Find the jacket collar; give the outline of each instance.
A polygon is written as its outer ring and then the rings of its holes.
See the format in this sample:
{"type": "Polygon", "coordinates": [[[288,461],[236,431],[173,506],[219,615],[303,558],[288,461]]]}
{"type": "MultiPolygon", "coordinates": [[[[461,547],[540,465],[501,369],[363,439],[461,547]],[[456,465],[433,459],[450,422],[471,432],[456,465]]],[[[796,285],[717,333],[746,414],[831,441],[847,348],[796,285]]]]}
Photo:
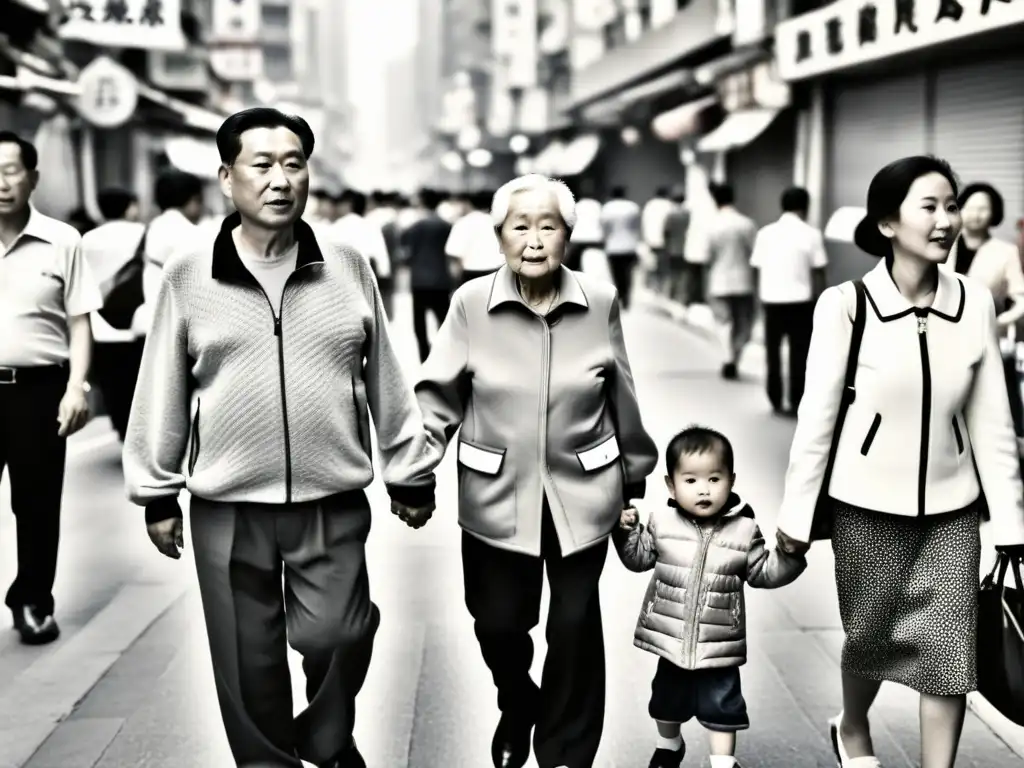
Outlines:
{"type": "MultiPolygon", "coordinates": [[[[736,492],[731,492],[723,508],[723,510],[718,516],[719,518],[732,517],[745,517],[754,518],[754,514],[752,509],[736,492]]],[[[687,512],[673,499],[669,498],[666,504],[671,508],[689,517],[694,517],[687,512]]]]}
{"type": "Polygon", "coordinates": [[[899,291],[889,271],[886,260],[882,259],[877,266],[864,276],[863,281],[869,302],[881,322],[886,322],[921,311],[954,323],[958,322],[962,316],[965,303],[965,292],[963,284],[956,275],[945,269],[939,269],[936,294],[932,306],[928,308],[918,308],[911,304],[899,291]]]}
{"type": "MultiPolygon", "coordinates": [[[[530,309],[519,293],[516,281],[516,274],[505,264],[494,274],[488,305],[489,312],[505,304],[518,305],[525,308],[530,309]]],[[[552,309],[568,304],[576,305],[585,309],[590,306],[584,291],[578,280],[568,268],[561,266],[557,278],[559,282],[559,297],[552,309]]]]}
{"type": "MultiPolygon", "coordinates": [[[[241,215],[235,212],[226,217],[214,242],[212,261],[212,276],[215,280],[230,282],[253,282],[254,279],[240,258],[232,236],[233,230],[241,224],[241,215]]],[[[313,264],[322,264],[324,259],[312,227],[300,218],[293,226],[298,249],[296,269],[313,264]]]]}

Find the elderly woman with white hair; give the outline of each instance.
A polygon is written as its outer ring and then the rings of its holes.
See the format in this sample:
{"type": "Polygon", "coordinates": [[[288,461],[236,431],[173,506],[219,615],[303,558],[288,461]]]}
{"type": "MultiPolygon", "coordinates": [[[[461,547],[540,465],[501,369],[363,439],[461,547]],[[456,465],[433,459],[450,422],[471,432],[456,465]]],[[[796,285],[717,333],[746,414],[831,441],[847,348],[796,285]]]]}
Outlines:
{"type": "Polygon", "coordinates": [[[603,727],[605,696],[604,646],[598,583],[605,563],[608,539],[625,505],[644,494],[646,477],[654,470],[659,452],[643,425],[621,327],[619,303],[613,286],[562,266],[575,218],[574,200],[565,183],[530,174],[506,183],[494,196],[491,215],[506,263],[496,273],[471,280],[457,290],[416,388],[424,422],[441,456],[457,431],[459,506],[466,602],[484,658],[493,675],[501,715],[491,747],[495,767],[522,767],[529,757],[531,729],[539,768],[589,768],[594,763],[603,727]],[[538,622],[545,564],[551,595],[546,631],[548,649],[539,688],[530,677],[533,648],[529,632],[538,622]]]}

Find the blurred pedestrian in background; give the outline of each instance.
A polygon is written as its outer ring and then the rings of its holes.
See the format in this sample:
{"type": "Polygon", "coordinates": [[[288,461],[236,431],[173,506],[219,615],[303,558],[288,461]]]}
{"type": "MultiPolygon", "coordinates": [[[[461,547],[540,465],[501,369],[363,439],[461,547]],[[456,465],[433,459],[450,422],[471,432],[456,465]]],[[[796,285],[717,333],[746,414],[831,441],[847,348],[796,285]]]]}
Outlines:
{"type": "Polygon", "coordinates": [[[483,189],[470,195],[471,210],[453,224],[446,246],[446,253],[453,262],[458,265],[459,283],[464,284],[471,280],[494,272],[505,263],[490,215],[490,209],[493,192],[483,189]]]}
{"type": "MultiPolygon", "coordinates": [[[[966,186],[958,196],[963,226],[960,237],[956,240],[944,267],[982,282],[992,294],[996,309],[996,326],[1001,337],[1006,338],[1008,330],[1024,317],[1024,276],[1018,251],[1014,244],[994,237],[990,231],[1002,223],[1004,216],[1004,201],[998,191],[988,183],[974,183],[966,186]]],[[[1024,407],[1014,345],[1007,339],[1003,354],[1009,400],[1017,437],[1024,437],[1024,407]]]]}
{"type": "MultiPolygon", "coordinates": [[[[82,252],[98,284],[105,301],[116,275],[130,260],[143,256],[146,246],[147,226],[139,221],[140,215],[138,199],[134,193],[123,189],[112,188],[99,191],[96,202],[106,221],[82,236],[82,252]]],[[[104,408],[120,440],[124,441],[145,340],[144,336],[131,328],[114,328],[97,311],[91,314],[91,324],[94,340],[93,379],[102,396],[104,408]]]]}
{"type": "Polygon", "coordinates": [[[803,394],[807,356],[811,337],[815,302],[825,287],[825,270],[828,261],[822,232],[806,222],[810,203],[809,193],[801,187],[791,187],[783,192],[780,200],[782,215],[777,221],[763,227],[756,235],[750,261],[757,274],[758,295],[764,311],[766,360],[766,391],[774,412],[778,414],[795,415],[803,394]],[[787,342],[788,364],[788,398],[784,398],[781,353],[783,339],[787,342]]]}
{"type": "Polygon", "coordinates": [[[639,205],[628,197],[625,186],[614,186],[611,191],[609,199],[602,207],[601,216],[605,252],[613,281],[624,309],[630,309],[635,268],[639,258],[639,247],[642,241],[641,230],[641,210],[639,205]]]}
{"type": "Polygon", "coordinates": [[[410,274],[410,288],[412,296],[413,324],[421,362],[426,360],[430,350],[427,323],[427,313],[433,315],[439,327],[444,323],[449,309],[454,282],[446,248],[453,226],[439,214],[437,207],[442,200],[441,193],[431,189],[422,189],[417,196],[421,216],[402,233],[402,243],[405,250],[410,274]]]}
{"type": "Polygon", "coordinates": [[[733,187],[723,184],[715,184],[710,190],[717,209],[708,227],[708,253],[706,293],[708,303],[723,333],[726,361],[721,370],[722,377],[729,380],[738,378],[738,363],[744,349],[751,340],[755,317],[755,291],[754,272],[750,262],[757,229],[753,221],[735,208],[733,187]]]}

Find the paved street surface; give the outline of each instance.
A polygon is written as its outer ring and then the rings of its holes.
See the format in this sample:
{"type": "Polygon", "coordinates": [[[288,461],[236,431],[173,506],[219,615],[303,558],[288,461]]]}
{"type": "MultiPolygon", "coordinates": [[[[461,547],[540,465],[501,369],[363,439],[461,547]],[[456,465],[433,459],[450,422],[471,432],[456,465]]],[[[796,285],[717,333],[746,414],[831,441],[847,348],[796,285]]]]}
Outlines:
{"type": "MultiPolygon", "coordinates": [[[[64,637],[46,649],[20,647],[12,630],[0,632],[0,768],[224,768],[233,765],[220,724],[190,551],[177,563],[160,557],[146,539],[141,512],[122,499],[118,453],[102,419],[78,437],[69,466],[57,601],[64,637]]],[[[491,681],[478,651],[463,600],[452,454],[439,469],[438,512],[426,528],[413,532],[390,515],[382,485],[376,481],[369,492],[377,514],[368,547],[373,595],[383,617],[367,682],[359,701],[356,736],[371,768],[478,768],[489,765],[489,743],[498,715],[491,681]]],[[[807,573],[793,586],[776,592],[749,591],[750,661],[742,673],[753,727],[740,737],[739,757],[748,768],[832,768],[825,721],[838,711],[840,634],[829,546],[815,546],[807,573]]],[[[793,423],[772,416],[759,385],[719,380],[720,359],[709,342],[656,313],[637,308],[623,320],[646,423],[661,449],[673,433],[694,420],[722,430],[735,441],[738,489],[752,504],[763,524],[772,534],[793,423]]],[[[645,709],[656,658],[632,646],[632,632],[649,574],[627,573],[611,550],[602,585],[609,681],[605,735],[597,765],[602,768],[646,766],[656,735],[645,709]]],[[[886,768],[908,768],[918,763],[916,694],[886,685],[874,711],[873,732],[879,756],[886,768]]],[[[959,766],[966,768],[1024,765],[973,713],[968,717],[959,766]]],[[[0,525],[0,573],[5,587],[11,577],[14,532],[5,490],[0,525]]],[[[394,332],[415,376],[416,366],[407,295],[401,295],[394,332]]],[[[684,728],[690,751],[685,765],[707,764],[698,726],[684,728]]],[[[640,511],[665,503],[659,466],[640,511]]],[[[300,666],[293,658],[297,705],[303,702],[300,666]]],[[[537,680],[544,649],[543,626],[537,628],[537,680]]]]}

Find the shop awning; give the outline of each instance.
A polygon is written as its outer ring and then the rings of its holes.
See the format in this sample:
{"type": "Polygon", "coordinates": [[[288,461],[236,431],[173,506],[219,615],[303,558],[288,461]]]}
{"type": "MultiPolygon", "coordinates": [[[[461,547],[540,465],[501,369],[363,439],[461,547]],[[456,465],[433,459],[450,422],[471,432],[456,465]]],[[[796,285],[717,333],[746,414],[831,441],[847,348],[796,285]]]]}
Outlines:
{"type": "Polygon", "coordinates": [[[152,102],[176,112],[183,120],[187,126],[212,134],[216,133],[227,117],[207,109],[169,96],[162,91],[142,82],[138,82],[139,95],[152,102]]]}
{"type": "Polygon", "coordinates": [[[775,119],[781,110],[775,109],[752,109],[738,111],[728,115],[719,127],[699,141],[697,147],[700,152],[724,152],[747,145],[763,133],[775,119]]]}
{"type": "Polygon", "coordinates": [[[68,96],[76,96],[81,95],[81,88],[78,83],[66,80],[47,77],[39,75],[24,67],[18,67],[16,76],[0,76],[0,88],[17,91],[37,91],[48,94],[54,94],[68,96]]]}
{"type": "Polygon", "coordinates": [[[207,140],[201,140],[190,137],[181,136],[167,139],[164,143],[164,151],[172,165],[176,168],[204,179],[217,179],[221,162],[215,142],[207,140]]]}
{"type": "Polygon", "coordinates": [[[750,68],[762,62],[771,60],[771,53],[763,48],[747,48],[732,52],[697,68],[693,73],[696,82],[706,85],[714,83],[725,77],[750,68]]]}
{"type": "Polygon", "coordinates": [[[586,134],[573,139],[565,149],[558,161],[556,170],[557,175],[564,177],[575,176],[585,171],[594,160],[601,146],[600,136],[594,134],[586,134]]]}
{"type": "Polygon", "coordinates": [[[675,141],[694,133],[700,128],[698,119],[702,112],[718,102],[718,96],[714,95],[701,98],[684,104],[669,110],[655,117],[651,124],[651,130],[660,140],[668,142],[675,141]]]}
{"type": "Polygon", "coordinates": [[[692,0],[665,25],[647,31],[641,38],[609,50],[599,59],[573,74],[571,99],[573,108],[579,108],[639,83],[671,65],[729,38],[717,28],[719,3],[714,0],[692,0]]]}
{"type": "Polygon", "coordinates": [[[566,145],[560,140],[555,140],[541,151],[536,157],[534,161],[534,172],[550,175],[558,172],[558,168],[561,162],[561,158],[566,149],[566,145]]]}

